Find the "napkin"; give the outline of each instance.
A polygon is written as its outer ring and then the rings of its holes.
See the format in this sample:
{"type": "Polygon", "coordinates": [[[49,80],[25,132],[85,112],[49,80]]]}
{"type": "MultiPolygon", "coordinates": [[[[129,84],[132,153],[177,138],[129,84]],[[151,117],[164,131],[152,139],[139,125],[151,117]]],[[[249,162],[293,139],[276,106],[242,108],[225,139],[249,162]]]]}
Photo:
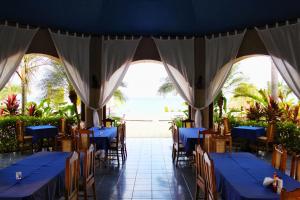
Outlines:
{"type": "Polygon", "coordinates": [[[265,177],[263,182],[263,186],[267,186],[271,185],[274,181],[274,179],[270,177],[265,177]]]}

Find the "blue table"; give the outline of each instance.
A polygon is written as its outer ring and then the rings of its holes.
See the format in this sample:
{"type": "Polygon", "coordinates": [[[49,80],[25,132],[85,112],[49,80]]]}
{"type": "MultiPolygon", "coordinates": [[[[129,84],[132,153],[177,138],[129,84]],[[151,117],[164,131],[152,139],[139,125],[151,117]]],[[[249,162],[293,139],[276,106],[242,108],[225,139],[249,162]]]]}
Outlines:
{"type": "Polygon", "coordinates": [[[40,139],[47,138],[51,138],[55,137],[58,133],[58,128],[56,126],[46,125],[41,125],[37,126],[30,126],[26,127],[25,132],[26,136],[27,135],[33,136],[33,143],[35,143],[39,141],[40,139]]]}
{"type": "Polygon", "coordinates": [[[283,178],[283,186],[289,191],[294,189],[300,187],[300,182],[297,181],[284,174],[278,170],[276,170],[267,162],[258,158],[252,154],[248,153],[223,153],[225,154],[210,153],[211,158],[214,160],[216,180],[217,188],[218,192],[221,192],[222,198],[226,200],[235,200],[258,199],[262,200],[265,199],[280,199],[279,195],[273,192],[271,187],[263,187],[263,181],[265,177],[272,177],[275,170],[276,172],[279,176],[283,178]]]}
{"type": "Polygon", "coordinates": [[[66,159],[71,153],[55,152],[40,152],[35,154],[17,162],[6,168],[0,170],[0,200],[8,199],[12,200],[31,199],[55,199],[59,197],[64,195],[64,187],[65,167],[66,159]],[[17,181],[15,177],[17,171],[21,171],[23,178],[17,181]]]}
{"type": "Polygon", "coordinates": [[[96,148],[99,149],[107,151],[109,147],[110,142],[115,138],[116,138],[117,134],[117,127],[111,127],[109,128],[105,127],[101,128],[95,127],[90,128],[94,133],[94,141],[96,145],[96,148]]]}
{"type": "MultiPolygon", "coordinates": [[[[198,132],[206,130],[205,128],[179,128],[179,137],[181,141],[184,146],[185,151],[187,156],[192,155],[193,150],[195,149],[195,145],[197,144],[198,136],[198,132]]],[[[200,136],[200,139],[204,138],[203,137],[202,133],[200,136]]]]}
{"type": "Polygon", "coordinates": [[[242,126],[237,126],[239,127],[234,127],[232,130],[232,137],[235,138],[244,138],[252,141],[256,141],[257,138],[261,136],[265,136],[265,129],[264,127],[260,127],[242,126]]]}

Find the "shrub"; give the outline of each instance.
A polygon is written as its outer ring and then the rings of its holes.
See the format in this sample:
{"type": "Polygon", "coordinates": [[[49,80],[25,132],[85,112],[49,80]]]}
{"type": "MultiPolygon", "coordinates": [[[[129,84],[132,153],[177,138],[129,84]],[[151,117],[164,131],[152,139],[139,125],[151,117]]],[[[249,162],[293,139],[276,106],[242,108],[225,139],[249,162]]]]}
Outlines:
{"type": "MultiPolygon", "coordinates": [[[[18,120],[23,120],[26,126],[36,125],[51,124],[49,125],[59,126],[60,121],[61,117],[57,116],[53,117],[44,117],[42,118],[30,116],[8,116],[6,117],[1,117],[0,120],[0,153],[16,151],[17,149],[17,145],[15,127],[17,119],[18,120]]],[[[70,125],[74,124],[76,121],[75,117],[69,117],[71,118],[67,118],[67,126],[70,125]]]]}
{"type": "Polygon", "coordinates": [[[276,140],[277,142],[282,144],[290,151],[300,153],[300,130],[295,123],[291,122],[278,122],[276,125],[276,140]]]}

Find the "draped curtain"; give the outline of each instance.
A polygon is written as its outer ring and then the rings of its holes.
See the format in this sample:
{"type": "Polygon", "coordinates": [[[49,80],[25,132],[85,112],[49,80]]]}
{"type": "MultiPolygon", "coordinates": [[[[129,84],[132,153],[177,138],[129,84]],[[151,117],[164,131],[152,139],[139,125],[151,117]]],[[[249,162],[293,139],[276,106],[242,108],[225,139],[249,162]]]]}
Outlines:
{"type": "Polygon", "coordinates": [[[17,69],[17,68],[28,48],[32,40],[38,29],[34,29],[14,27],[4,25],[0,25],[0,90],[3,88],[17,69]]]}
{"type": "Polygon", "coordinates": [[[273,62],[283,78],[298,98],[300,98],[300,23],[299,21],[295,24],[287,25],[279,27],[277,26],[272,28],[268,28],[261,30],[257,28],[256,29],[268,52],[273,62]]]}
{"type": "Polygon", "coordinates": [[[118,87],[122,81],[126,73],[135,53],[137,47],[140,41],[140,37],[139,39],[133,39],[129,40],[121,39],[110,40],[110,39],[106,40],[102,39],[102,44],[101,67],[101,88],[99,101],[99,105],[102,107],[107,103],[112,96],[114,92],[118,87]]]}
{"type": "MultiPolygon", "coordinates": [[[[99,105],[91,105],[90,98],[91,87],[90,82],[90,37],[80,37],[57,33],[52,32],[49,30],[59,56],[66,70],[66,73],[76,92],[84,103],[87,106],[94,110],[94,125],[97,125],[97,118],[99,125],[99,120],[97,112],[97,109],[99,109],[99,105]]],[[[99,73],[96,71],[92,73],[99,73]]]]}
{"type": "Polygon", "coordinates": [[[199,127],[201,126],[201,115],[200,110],[196,107],[195,102],[195,91],[194,84],[195,80],[194,79],[195,75],[194,54],[194,39],[161,39],[153,38],[158,50],[160,57],[165,68],[171,80],[174,84],[178,92],[185,101],[194,108],[196,109],[195,122],[196,126],[199,127]]]}
{"type": "Polygon", "coordinates": [[[246,30],[242,33],[238,34],[223,36],[209,38],[205,37],[205,89],[204,96],[205,94],[205,99],[202,106],[206,107],[213,102],[214,98],[218,95],[222,88],[228,76],[232,66],[236,57],[242,41],[244,37],[246,30]]]}

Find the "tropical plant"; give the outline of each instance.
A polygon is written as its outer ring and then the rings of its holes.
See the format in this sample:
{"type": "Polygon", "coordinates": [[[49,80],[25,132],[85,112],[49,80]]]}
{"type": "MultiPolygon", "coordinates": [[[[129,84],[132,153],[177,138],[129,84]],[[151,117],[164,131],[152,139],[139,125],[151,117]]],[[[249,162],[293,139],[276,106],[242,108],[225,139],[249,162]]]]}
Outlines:
{"type": "Polygon", "coordinates": [[[260,120],[264,115],[262,105],[257,102],[253,103],[255,104],[249,105],[251,106],[247,109],[246,110],[246,115],[249,120],[260,120]]]}
{"type": "Polygon", "coordinates": [[[267,122],[274,122],[279,121],[281,116],[282,116],[283,112],[281,108],[279,107],[279,103],[272,98],[274,97],[269,96],[268,99],[268,105],[264,107],[263,108],[263,113],[265,117],[267,122]]]}
{"type": "Polygon", "coordinates": [[[30,103],[27,109],[28,115],[31,116],[36,116],[37,112],[36,113],[37,109],[36,110],[37,105],[34,103],[30,103]]]}
{"type": "Polygon", "coordinates": [[[4,100],[3,103],[6,107],[3,109],[10,115],[16,115],[18,114],[19,102],[17,99],[17,95],[15,94],[10,94],[12,95],[8,95],[7,99],[4,100]]]}

